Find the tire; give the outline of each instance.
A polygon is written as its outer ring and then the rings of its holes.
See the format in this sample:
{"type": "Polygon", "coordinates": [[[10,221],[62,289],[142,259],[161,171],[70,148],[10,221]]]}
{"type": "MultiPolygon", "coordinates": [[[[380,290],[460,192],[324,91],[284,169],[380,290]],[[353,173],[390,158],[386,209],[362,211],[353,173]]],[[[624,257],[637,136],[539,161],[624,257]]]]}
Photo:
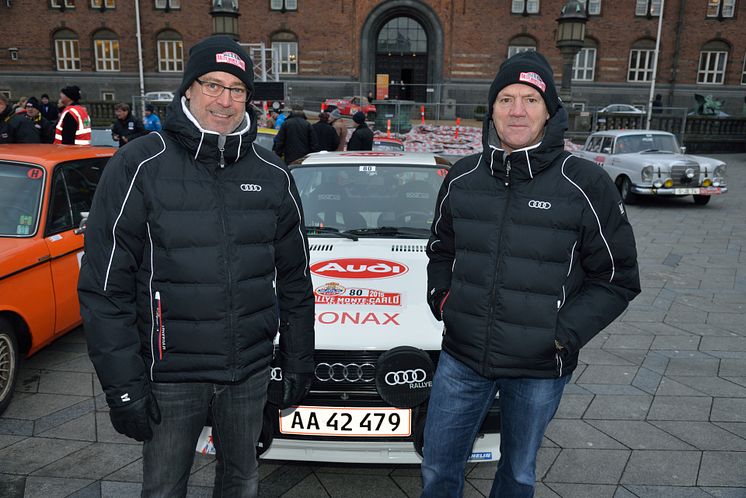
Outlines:
{"type": "Polygon", "coordinates": [[[638,195],[631,191],[632,184],[629,178],[624,176],[617,180],[617,186],[619,190],[622,199],[625,205],[632,205],[638,202],[638,195]]]}
{"type": "Polygon", "coordinates": [[[15,387],[20,360],[17,338],[11,324],[6,320],[0,317],[0,415],[4,412],[10,403],[15,387]]]}
{"type": "Polygon", "coordinates": [[[706,195],[693,195],[693,199],[695,204],[698,205],[706,205],[710,200],[712,196],[706,195]]]}

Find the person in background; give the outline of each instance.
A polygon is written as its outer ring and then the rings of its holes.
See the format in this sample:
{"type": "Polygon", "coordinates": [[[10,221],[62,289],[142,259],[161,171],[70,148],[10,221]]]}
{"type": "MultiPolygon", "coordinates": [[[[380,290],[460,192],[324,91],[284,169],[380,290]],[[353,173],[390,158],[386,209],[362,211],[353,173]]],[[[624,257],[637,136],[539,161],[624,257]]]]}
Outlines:
{"type": "Polygon", "coordinates": [[[278,156],[284,156],[285,163],[289,164],[298,159],[312,152],[320,151],[316,135],[313,130],[312,125],[308,122],[302,104],[294,104],[292,107],[292,112],[282,125],[274,141],[273,150],[278,156]]]}
{"type": "Polygon", "coordinates": [[[339,142],[336,151],[343,151],[346,149],[348,129],[342,118],[339,110],[336,108],[329,112],[329,122],[335,130],[339,138],[339,142]]]}
{"type": "Polygon", "coordinates": [[[111,129],[112,133],[112,139],[119,142],[120,147],[137,138],[147,134],[147,133],[141,121],[136,119],[131,113],[129,105],[125,103],[120,103],[115,105],[115,114],[117,119],[113,124],[111,129]]]}
{"type": "Polygon", "coordinates": [[[26,106],[26,112],[27,118],[31,121],[38,136],[38,142],[34,143],[53,143],[54,139],[54,125],[42,115],[40,109],[42,105],[34,96],[28,99],[26,106]]]}
{"type": "Polygon", "coordinates": [[[501,419],[500,458],[489,497],[529,498],[534,496],[536,457],[545,432],[560,403],[563,390],[577,366],[580,349],[624,311],[640,290],[635,239],[617,188],[603,169],[563,150],[568,115],[557,95],[551,66],[539,52],[521,52],[503,62],[488,92],[488,112],[483,125],[483,151],[459,160],[448,172],[438,195],[427,253],[427,301],[435,318],[443,321],[442,347],[428,404],[422,468],[423,498],[462,496],[465,467],[484,416],[499,392],[501,419]]]}
{"type": "Polygon", "coordinates": [[[319,150],[324,151],[336,151],[339,144],[339,137],[335,129],[329,122],[329,113],[325,112],[321,112],[318,116],[320,120],[312,126],[318,140],[319,150]]]}
{"type": "Polygon", "coordinates": [[[347,145],[347,151],[372,151],[374,135],[372,131],[367,125],[365,121],[365,115],[362,111],[358,111],[353,116],[353,122],[357,125],[347,145]]]}
{"type": "Polygon", "coordinates": [[[143,124],[145,130],[149,132],[160,131],[162,127],[160,118],[155,113],[155,107],[151,104],[147,104],[144,111],[143,124]]]}
{"type": "Polygon", "coordinates": [[[652,113],[656,113],[657,114],[662,112],[662,95],[660,94],[656,94],[654,101],[652,103],[652,113]]]}
{"type": "Polygon", "coordinates": [[[41,95],[40,100],[41,103],[40,108],[41,115],[45,118],[51,123],[56,123],[58,119],[59,115],[59,110],[56,104],[49,101],[49,97],[46,93],[41,95]]]}
{"type": "Polygon", "coordinates": [[[85,107],[79,104],[81,97],[80,87],[73,85],[62,88],[60,91],[59,100],[60,114],[55,129],[54,144],[77,145],[90,145],[91,141],[91,124],[89,115],[85,107]]]}
{"type": "Polygon", "coordinates": [[[28,116],[25,108],[22,110],[17,110],[9,117],[7,125],[8,143],[40,143],[40,135],[31,119],[28,116]]]}
{"type": "Polygon", "coordinates": [[[0,93],[0,144],[10,143],[10,137],[8,131],[8,121],[9,117],[13,115],[13,110],[9,103],[8,98],[4,95],[0,93]]]}
{"type": "Polygon", "coordinates": [[[13,105],[14,113],[25,113],[26,109],[26,102],[28,101],[28,97],[25,96],[21,96],[17,102],[13,105]]]}
{"type": "Polygon", "coordinates": [[[274,120],[274,129],[280,130],[287,117],[285,113],[284,113],[279,110],[273,108],[271,116],[274,120]]]}
{"type": "MultiPolygon", "coordinates": [[[[211,36],[192,46],[177,96],[169,106],[163,131],[138,138],[112,156],[98,185],[88,219],[78,291],[88,350],[105,395],[114,430],[143,443],[143,497],[185,497],[198,439],[209,413],[217,456],[213,497],[257,497],[258,469],[255,450],[262,428],[272,358],[275,354],[282,372],[282,409],[299,404],[309,392],[314,370],[314,295],[310,277],[308,247],[299,195],[291,174],[275,155],[253,144],[258,130],[255,117],[246,111],[253,92],[253,64],[244,48],[228,36],[211,36]],[[275,350],[274,339],[279,332],[279,343],[275,350]]],[[[277,418],[278,406],[266,408],[277,418]]]]}

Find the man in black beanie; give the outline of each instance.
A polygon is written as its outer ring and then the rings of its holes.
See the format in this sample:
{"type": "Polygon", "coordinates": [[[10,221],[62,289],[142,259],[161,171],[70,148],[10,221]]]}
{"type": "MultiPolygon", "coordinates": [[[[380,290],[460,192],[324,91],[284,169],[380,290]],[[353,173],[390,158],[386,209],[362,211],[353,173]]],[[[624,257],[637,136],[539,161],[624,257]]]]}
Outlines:
{"type": "Polygon", "coordinates": [[[54,144],[77,145],[90,145],[91,141],[91,123],[89,115],[86,108],[78,103],[81,98],[81,92],[79,87],[75,85],[71,85],[60,89],[59,101],[60,113],[55,130],[54,144]]]}
{"type": "Polygon", "coordinates": [[[422,467],[423,497],[462,496],[465,464],[469,458],[499,460],[490,497],[534,497],[536,456],[546,429],[559,405],[563,390],[577,366],[579,350],[615,319],[640,291],[635,241],[620,195],[606,173],[591,162],[573,156],[563,149],[568,116],[557,95],[550,65],[542,55],[534,51],[517,54],[503,63],[489,91],[489,112],[483,126],[483,152],[459,160],[448,172],[439,193],[427,253],[429,258],[427,301],[435,318],[444,321],[442,347],[427,410],[422,467]],[[499,409],[501,421],[500,442],[484,440],[473,446],[485,415],[499,409]]]}
{"type": "Polygon", "coordinates": [[[90,210],[78,290],[89,352],[105,394],[114,429],[143,444],[143,497],[184,496],[198,439],[209,414],[217,457],[214,496],[255,497],[258,492],[258,468],[255,451],[265,417],[278,417],[278,409],[298,405],[309,392],[314,368],[314,297],[310,279],[308,249],[298,191],[283,162],[273,152],[254,146],[257,124],[253,112],[247,112],[253,89],[253,68],[247,52],[227,36],[212,36],[192,47],[180,89],[171,103],[164,129],[142,136],[121,149],[108,163],[90,210]],[[283,389],[279,399],[266,403],[273,353],[281,368],[283,389]]]}

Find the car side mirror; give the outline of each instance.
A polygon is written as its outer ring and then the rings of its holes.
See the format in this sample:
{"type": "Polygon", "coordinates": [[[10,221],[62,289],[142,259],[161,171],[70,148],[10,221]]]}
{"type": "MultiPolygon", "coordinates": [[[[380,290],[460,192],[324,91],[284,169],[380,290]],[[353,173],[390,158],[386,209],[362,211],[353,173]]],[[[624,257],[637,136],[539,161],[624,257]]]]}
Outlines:
{"type": "Polygon", "coordinates": [[[84,233],[86,229],[87,219],[89,215],[89,212],[85,211],[86,212],[80,212],[82,218],[80,222],[79,227],[74,230],[74,234],[78,235],[84,233]]]}
{"type": "Polygon", "coordinates": [[[680,148],[681,154],[686,154],[686,146],[681,146],[680,148]]]}

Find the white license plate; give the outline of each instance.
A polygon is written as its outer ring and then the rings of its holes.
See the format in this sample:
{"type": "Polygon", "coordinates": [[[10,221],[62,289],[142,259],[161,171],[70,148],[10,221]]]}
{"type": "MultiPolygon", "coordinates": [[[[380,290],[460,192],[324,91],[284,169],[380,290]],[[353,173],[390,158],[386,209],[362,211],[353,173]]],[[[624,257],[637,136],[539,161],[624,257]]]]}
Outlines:
{"type": "Polygon", "coordinates": [[[391,407],[376,408],[299,406],[280,411],[279,430],[283,434],[333,436],[352,436],[385,437],[398,436],[405,437],[411,435],[411,409],[399,409],[391,407]]]}
{"type": "Polygon", "coordinates": [[[697,195],[701,192],[699,188],[677,188],[675,189],[674,190],[674,194],[677,195],[687,195],[692,194],[697,195]]]}

